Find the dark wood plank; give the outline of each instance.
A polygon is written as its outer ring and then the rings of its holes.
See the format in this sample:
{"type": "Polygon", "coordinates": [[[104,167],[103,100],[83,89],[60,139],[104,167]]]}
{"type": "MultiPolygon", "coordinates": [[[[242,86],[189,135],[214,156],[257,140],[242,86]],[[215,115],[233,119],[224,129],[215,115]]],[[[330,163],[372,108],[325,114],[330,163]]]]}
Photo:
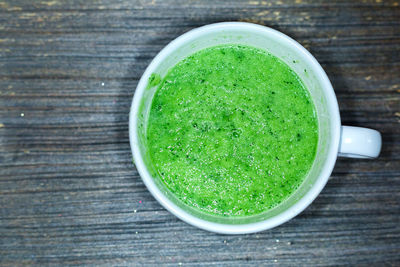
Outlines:
{"type": "Polygon", "coordinates": [[[400,265],[400,9],[398,1],[321,1],[302,0],[244,1],[177,1],[76,0],[68,1],[49,0],[43,1],[8,0],[0,2],[0,266],[99,265],[212,265],[221,266],[244,265],[400,265]],[[161,207],[152,197],[143,184],[132,162],[128,139],[128,116],[131,100],[139,78],[153,57],[170,41],[192,28],[219,21],[247,21],[270,26],[290,35],[311,51],[324,67],[334,86],[341,110],[343,124],[376,128],[384,134],[382,155],[376,160],[339,159],[328,185],[310,207],[290,222],[271,230],[249,235],[235,236],[208,233],[183,223],[161,207]]]}

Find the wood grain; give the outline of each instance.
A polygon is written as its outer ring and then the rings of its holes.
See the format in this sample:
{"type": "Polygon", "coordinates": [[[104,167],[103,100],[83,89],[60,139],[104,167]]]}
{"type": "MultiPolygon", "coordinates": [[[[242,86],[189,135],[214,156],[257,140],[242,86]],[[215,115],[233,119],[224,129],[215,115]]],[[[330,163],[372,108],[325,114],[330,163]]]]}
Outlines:
{"type": "Polygon", "coordinates": [[[69,1],[49,0],[44,1],[4,0],[0,2],[0,266],[63,266],[72,265],[115,266],[138,265],[212,265],[221,266],[244,265],[400,265],[400,9],[398,1],[292,1],[284,0],[262,1],[179,1],[73,0],[69,1]],[[376,160],[339,159],[328,185],[310,207],[290,222],[274,229],[256,234],[237,236],[212,234],[192,227],[174,217],[154,200],[143,184],[132,162],[128,138],[128,116],[131,100],[139,78],[153,57],[170,41],[192,28],[219,21],[247,21],[269,26],[288,34],[309,49],[322,65],[333,83],[339,102],[343,124],[370,127],[380,130],[383,135],[382,155],[376,160]]]}

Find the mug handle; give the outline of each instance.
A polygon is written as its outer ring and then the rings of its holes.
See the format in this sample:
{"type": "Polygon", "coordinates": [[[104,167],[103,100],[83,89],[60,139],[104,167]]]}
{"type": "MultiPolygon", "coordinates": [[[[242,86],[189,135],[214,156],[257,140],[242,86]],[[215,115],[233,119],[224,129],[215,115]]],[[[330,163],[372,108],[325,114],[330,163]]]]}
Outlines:
{"type": "Polygon", "coordinates": [[[382,139],[381,134],[377,131],[372,129],[359,127],[347,126],[341,126],[341,136],[338,156],[342,157],[355,158],[368,158],[370,159],[378,157],[381,150],[382,143],[382,139]]]}

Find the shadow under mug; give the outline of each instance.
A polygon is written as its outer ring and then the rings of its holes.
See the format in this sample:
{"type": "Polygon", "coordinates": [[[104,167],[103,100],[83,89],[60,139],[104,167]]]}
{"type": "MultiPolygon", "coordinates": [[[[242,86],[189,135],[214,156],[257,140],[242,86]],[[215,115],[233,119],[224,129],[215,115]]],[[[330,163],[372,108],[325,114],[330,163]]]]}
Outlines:
{"type": "Polygon", "coordinates": [[[171,42],[154,58],[142,76],[136,89],[131,108],[129,122],[129,137],[134,160],[138,171],[148,189],[157,200],[169,211],[184,221],[197,227],[214,232],[228,234],[240,234],[256,232],[272,228],[289,220],[305,209],[319,194],[327,182],[333,169],[336,160],[338,156],[358,158],[374,158],[379,155],[381,147],[381,136],[379,132],[371,129],[341,125],[337,100],[331,84],[326,74],[318,62],[307,50],[294,40],[280,32],[267,27],[249,23],[235,22],[225,22],[205,26],[189,31],[171,42]],[[283,202],[274,208],[260,214],[246,217],[226,217],[207,214],[186,205],[174,196],[157,177],[156,173],[152,166],[146,147],[146,124],[152,100],[157,88],[150,88],[148,83],[150,76],[154,73],[165,76],[168,70],[181,60],[199,50],[216,45],[233,43],[247,45],[263,49],[278,57],[294,70],[301,79],[310,93],[317,112],[319,131],[319,138],[315,160],[308,174],[299,188],[283,202]]]}

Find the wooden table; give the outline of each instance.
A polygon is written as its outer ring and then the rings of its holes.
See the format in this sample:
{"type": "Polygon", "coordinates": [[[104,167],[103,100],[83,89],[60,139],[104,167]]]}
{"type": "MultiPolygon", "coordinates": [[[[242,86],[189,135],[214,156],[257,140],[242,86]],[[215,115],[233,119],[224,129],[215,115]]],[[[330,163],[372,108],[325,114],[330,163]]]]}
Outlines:
{"type": "Polygon", "coordinates": [[[27,1],[19,0],[1,0],[0,8],[0,266],[39,265],[139,265],[143,264],[180,266],[204,264],[221,266],[244,265],[339,265],[343,264],[400,265],[400,260],[400,35],[400,1],[313,1],[309,0],[239,1],[188,1],[60,0],[27,1]],[[339,102],[343,124],[376,128],[383,134],[383,151],[377,160],[339,159],[328,184],[316,201],[300,215],[282,226],[256,234],[238,236],[213,234],[193,227],[177,219],[158,204],[144,186],[133,164],[128,139],[128,115],[133,94],[139,78],[153,57],[169,42],[181,34],[193,28],[219,21],[248,21],[273,27],[293,37],[310,50],[324,67],[334,86],[339,102]]]}

